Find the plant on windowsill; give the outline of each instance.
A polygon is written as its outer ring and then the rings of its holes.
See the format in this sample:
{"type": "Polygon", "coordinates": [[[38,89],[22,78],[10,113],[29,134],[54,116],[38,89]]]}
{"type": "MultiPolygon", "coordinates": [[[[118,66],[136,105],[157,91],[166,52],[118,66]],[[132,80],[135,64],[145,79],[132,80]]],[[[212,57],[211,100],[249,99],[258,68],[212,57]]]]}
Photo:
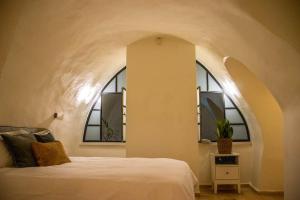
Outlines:
{"type": "Polygon", "coordinates": [[[102,119],[102,122],[104,126],[106,129],[106,134],[104,136],[104,141],[109,141],[112,137],[114,133],[113,129],[109,126],[108,121],[107,121],[104,119],[102,119]]]}
{"type": "Polygon", "coordinates": [[[226,119],[222,119],[224,120],[218,120],[217,123],[217,140],[218,152],[221,154],[230,154],[232,151],[232,143],[233,129],[230,125],[230,122],[226,119]]]}

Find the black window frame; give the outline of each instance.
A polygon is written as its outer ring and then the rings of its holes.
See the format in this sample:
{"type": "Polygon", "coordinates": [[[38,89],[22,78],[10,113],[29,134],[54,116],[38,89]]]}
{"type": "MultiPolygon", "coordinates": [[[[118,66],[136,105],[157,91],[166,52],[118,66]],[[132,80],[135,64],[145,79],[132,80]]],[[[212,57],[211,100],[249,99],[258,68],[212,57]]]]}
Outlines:
{"type": "MultiPolygon", "coordinates": [[[[246,131],[247,135],[247,139],[233,139],[233,142],[247,142],[251,141],[249,129],[247,122],[245,118],[242,113],[238,107],[234,102],[231,97],[227,94],[226,93],[224,89],[221,85],[213,75],[202,63],[197,60],[196,59],[196,64],[200,65],[206,72],[206,91],[201,91],[201,89],[198,85],[197,88],[198,90],[199,88],[199,94],[200,96],[202,92],[222,93],[223,93],[224,97],[226,96],[229,100],[233,107],[228,107],[224,106],[225,109],[224,116],[225,120],[226,118],[226,110],[234,109],[237,110],[243,121],[243,123],[230,123],[230,125],[235,126],[245,126],[246,131]],[[209,91],[209,79],[208,81],[209,76],[215,81],[220,88],[221,88],[222,92],[218,91],[209,91]]],[[[197,126],[200,126],[198,129],[200,131],[199,135],[199,139],[198,142],[201,143],[201,139],[205,139],[206,138],[202,138],[201,128],[201,114],[200,117],[200,122],[197,121],[197,126]]],[[[201,99],[199,95],[199,104],[200,105],[197,105],[197,109],[199,108],[200,110],[201,101],[200,103],[201,99]]],[[[212,140],[211,142],[216,142],[216,140],[212,140]]],[[[198,110],[197,110],[197,115],[199,115],[198,110]]],[[[224,104],[225,106],[225,98],[224,100],[224,104]]]]}
{"type": "MultiPolygon", "coordinates": [[[[120,143],[124,143],[127,141],[125,140],[124,139],[124,135],[122,135],[122,141],[106,141],[102,139],[103,134],[102,131],[102,102],[101,100],[100,109],[95,109],[98,99],[97,99],[92,106],[90,110],[85,124],[83,138],[83,142],[107,142],[120,143]],[[100,131],[99,133],[100,135],[100,139],[98,140],[86,140],[86,137],[87,129],[90,125],[92,127],[94,126],[99,127],[100,131]],[[100,111],[100,124],[89,124],[89,122],[91,115],[93,111],[100,111]]],[[[119,74],[126,70],[126,66],[125,66],[115,74],[105,85],[98,96],[99,96],[100,99],[103,93],[115,93],[113,94],[119,93],[123,93],[122,91],[124,90],[126,91],[126,88],[122,87],[121,90],[123,90],[120,92],[118,92],[118,78],[117,78],[119,74]],[[104,92],[107,87],[115,78],[115,92],[104,92]]],[[[124,123],[122,124],[126,126],[126,123],[124,123]]],[[[123,104],[122,107],[124,107],[123,104]]]]}
{"type": "MultiPolygon", "coordinates": [[[[126,137],[124,140],[124,132],[122,136],[123,140],[121,141],[103,141],[102,138],[102,103],[101,101],[100,108],[101,109],[95,109],[95,105],[97,104],[97,101],[95,101],[90,110],[85,124],[83,138],[83,142],[114,142],[125,143],[126,141],[126,137]],[[86,136],[87,128],[90,126],[95,126],[99,127],[100,131],[100,139],[98,140],[86,140],[86,136]],[[100,111],[100,124],[88,124],[92,113],[94,111],[100,111]]],[[[201,63],[197,60],[196,59],[196,64],[200,65],[206,72],[206,91],[201,91],[201,89],[199,89],[200,93],[198,94],[201,95],[201,92],[216,92],[223,93],[229,100],[233,107],[227,107],[225,106],[225,119],[226,117],[226,110],[232,109],[236,109],[243,121],[243,123],[231,123],[231,125],[236,126],[241,126],[239,125],[245,126],[247,134],[247,139],[234,139],[233,142],[247,142],[251,141],[250,134],[247,122],[242,113],[238,107],[234,102],[230,96],[225,92],[223,87],[221,85],[209,70],[201,63]],[[214,80],[217,85],[221,88],[222,92],[216,91],[209,91],[209,76],[214,80]]],[[[115,92],[108,92],[111,93],[121,93],[119,92],[118,91],[118,78],[117,78],[119,74],[126,70],[126,66],[125,66],[117,72],[106,84],[101,91],[99,95],[100,98],[104,91],[111,82],[115,79],[115,92]]],[[[200,116],[200,121],[199,123],[197,119],[197,125],[200,132],[199,134],[199,138],[198,142],[201,143],[201,114],[200,116]]],[[[198,114],[198,107],[200,106],[200,95],[199,97],[199,105],[197,105],[197,116],[198,114]]],[[[124,89],[126,92],[126,88],[123,87],[121,92],[122,94],[124,89]]],[[[126,109],[126,104],[121,106],[126,109]]],[[[124,123],[123,121],[123,127],[125,124],[125,129],[126,127],[126,122],[124,123]]],[[[125,115],[127,114],[127,110],[126,110],[126,114],[125,115]]],[[[213,141],[211,142],[215,142],[217,141],[213,141]]],[[[199,88],[198,86],[197,89],[199,88]]],[[[225,105],[225,101],[224,104],[225,105]]]]}

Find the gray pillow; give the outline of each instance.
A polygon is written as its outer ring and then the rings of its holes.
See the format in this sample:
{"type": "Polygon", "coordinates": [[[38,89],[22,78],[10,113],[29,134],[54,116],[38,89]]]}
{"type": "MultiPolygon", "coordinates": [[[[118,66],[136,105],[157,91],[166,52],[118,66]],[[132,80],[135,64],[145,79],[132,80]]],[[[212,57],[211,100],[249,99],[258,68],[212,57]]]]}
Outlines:
{"type": "Polygon", "coordinates": [[[14,135],[21,134],[30,134],[27,131],[23,130],[14,130],[16,131],[0,132],[0,168],[3,167],[12,167],[13,165],[13,159],[10,153],[9,153],[7,148],[3,140],[1,135],[4,134],[14,135]]]}
{"type": "Polygon", "coordinates": [[[37,166],[34,156],[32,152],[32,148],[31,146],[32,142],[36,142],[36,141],[35,137],[31,134],[18,134],[16,135],[2,134],[2,137],[5,144],[13,159],[14,165],[16,167],[32,167],[37,166]]]}
{"type": "Polygon", "coordinates": [[[34,134],[34,135],[38,142],[46,143],[50,142],[54,142],[55,140],[54,136],[49,132],[46,134],[34,134]]]}
{"type": "Polygon", "coordinates": [[[4,143],[2,139],[0,141],[0,168],[5,167],[12,167],[13,165],[13,160],[4,143]]]}

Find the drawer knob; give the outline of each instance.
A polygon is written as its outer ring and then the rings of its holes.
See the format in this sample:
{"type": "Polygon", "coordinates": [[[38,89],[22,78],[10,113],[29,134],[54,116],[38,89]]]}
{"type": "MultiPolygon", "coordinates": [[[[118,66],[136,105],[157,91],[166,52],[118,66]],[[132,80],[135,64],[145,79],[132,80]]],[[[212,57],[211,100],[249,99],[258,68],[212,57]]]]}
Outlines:
{"type": "Polygon", "coordinates": [[[226,175],[230,174],[228,173],[230,172],[226,171],[226,175]]]}

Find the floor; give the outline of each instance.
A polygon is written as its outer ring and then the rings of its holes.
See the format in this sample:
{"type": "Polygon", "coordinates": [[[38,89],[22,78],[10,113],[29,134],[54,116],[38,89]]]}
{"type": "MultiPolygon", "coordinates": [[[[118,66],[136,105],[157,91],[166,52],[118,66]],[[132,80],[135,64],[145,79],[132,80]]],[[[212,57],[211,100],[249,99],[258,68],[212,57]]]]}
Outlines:
{"type": "Polygon", "coordinates": [[[205,186],[201,186],[200,189],[200,195],[196,197],[196,200],[283,200],[283,194],[259,194],[251,189],[249,186],[242,186],[241,193],[241,194],[236,193],[234,190],[230,189],[218,190],[218,194],[214,194],[211,188],[212,187],[205,186]]]}

